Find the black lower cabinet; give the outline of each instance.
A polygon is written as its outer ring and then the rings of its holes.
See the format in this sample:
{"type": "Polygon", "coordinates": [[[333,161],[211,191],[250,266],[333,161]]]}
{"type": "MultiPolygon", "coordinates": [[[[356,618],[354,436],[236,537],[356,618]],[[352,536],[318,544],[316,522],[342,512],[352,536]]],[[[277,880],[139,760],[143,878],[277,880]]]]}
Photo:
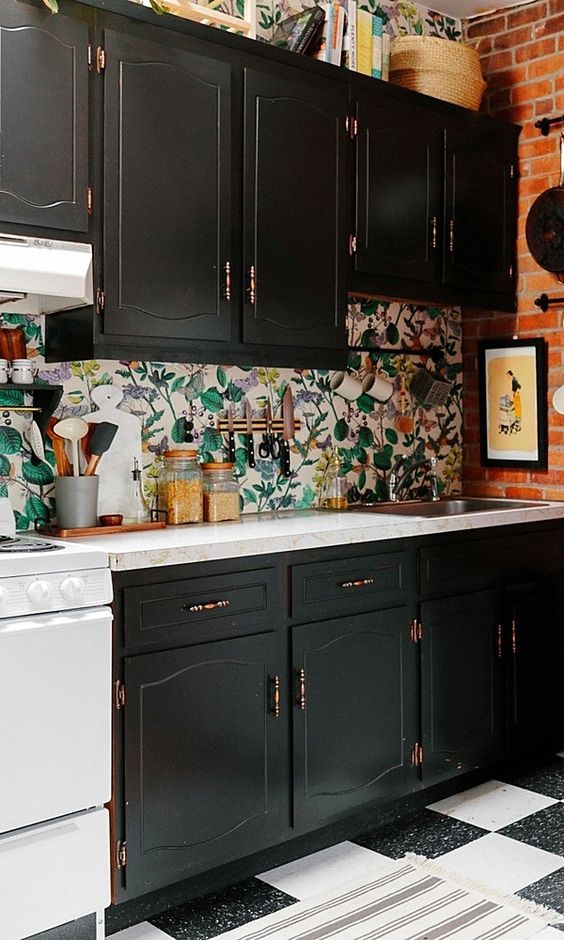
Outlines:
{"type": "Polygon", "coordinates": [[[417,658],[415,645],[410,642],[410,618],[406,608],[401,607],[295,627],[292,632],[294,675],[294,822],[297,827],[308,827],[359,808],[377,799],[407,792],[418,780],[410,761],[410,750],[416,736],[418,707],[416,674],[417,658]]]}
{"type": "Polygon", "coordinates": [[[274,842],[288,825],[287,727],[276,700],[282,660],[277,635],[267,634],[126,658],[125,679],[128,692],[125,743],[125,820],[128,860],[126,877],[128,890],[135,896],[252,852],[274,842]]]}
{"type": "Polygon", "coordinates": [[[426,784],[479,767],[501,755],[504,749],[502,641],[502,614],[500,593],[494,589],[424,602],[421,606],[422,639],[421,646],[423,780],[426,784]]]}
{"type": "Polygon", "coordinates": [[[560,638],[558,593],[560,588],[553,578],[538,582],[525,583],[508,587],[505,593],[505,632],[507,707],[507,746],[510,751],[523,751],[551,746],[557,742],[557,730],[560,719],[557,694],[560,684],[558,646],[560,638]]]}

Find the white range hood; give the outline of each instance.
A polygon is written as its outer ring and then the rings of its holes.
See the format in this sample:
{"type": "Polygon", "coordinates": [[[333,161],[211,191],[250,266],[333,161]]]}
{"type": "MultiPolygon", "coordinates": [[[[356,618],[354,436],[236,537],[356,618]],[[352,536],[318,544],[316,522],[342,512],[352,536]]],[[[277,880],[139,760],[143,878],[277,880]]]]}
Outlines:
{"type": "Polygon", "coordinates": [[[6,311],[27,314],[44,314],[93,304],[92,246],[88,244],[37,238],[32,236],[20,236],[0,233],[0,305],[5,305],[6,311]]]}

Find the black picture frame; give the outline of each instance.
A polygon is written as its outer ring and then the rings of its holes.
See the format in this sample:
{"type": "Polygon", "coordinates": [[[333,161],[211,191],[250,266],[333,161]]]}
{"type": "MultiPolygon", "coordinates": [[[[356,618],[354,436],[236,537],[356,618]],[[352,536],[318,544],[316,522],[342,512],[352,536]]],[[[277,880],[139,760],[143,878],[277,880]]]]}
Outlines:
{"type": "Polygon", "coordinates": [[[548,465],[547,400],[547,359],[546,344],[543,339],[499,339],[481,340],[478,345],[478,369],[479,385],[481,466],[529,469],[546,469],[548,465]]]}

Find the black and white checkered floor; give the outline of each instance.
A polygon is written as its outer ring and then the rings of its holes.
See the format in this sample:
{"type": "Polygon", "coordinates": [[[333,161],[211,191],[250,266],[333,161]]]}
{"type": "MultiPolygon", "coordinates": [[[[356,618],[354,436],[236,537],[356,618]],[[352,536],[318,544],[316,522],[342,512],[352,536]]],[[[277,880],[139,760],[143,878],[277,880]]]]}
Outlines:
{"type": "MultiPolygon", "coordinates": [[[[515,769],[501,780],[493,780],[431,805],[398,824],[364,835],[353,842],[345,842],[262,874],[219,893],[188,903],[113,935],[114,940],[205,940],[356,878],[370,877],[392,858],[399,859],[408,851],[440,860],[441,866],[505,894],[515,894],[564,914],[564,751],[544,763],[515,769]]],[[[557,928],[550,926],[543,929],[534,940],[564,940],[564,923],[557,928]]]]}

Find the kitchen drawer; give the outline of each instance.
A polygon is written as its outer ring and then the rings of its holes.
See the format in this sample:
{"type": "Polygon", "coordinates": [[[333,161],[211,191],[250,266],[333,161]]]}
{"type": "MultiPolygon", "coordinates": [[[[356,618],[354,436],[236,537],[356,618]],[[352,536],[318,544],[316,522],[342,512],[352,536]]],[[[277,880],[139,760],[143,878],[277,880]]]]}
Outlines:
{"type": "Polygon", "coordinates": [[[313,620],[369,611],[375,609],[394,606],[405,602],[409,592],[415,591],[415,574],[412,554],[406,551],[399,551],[379,554],[371,554],[342,560],[296,565],[291,568],[292,600],[292,618],[307,622],[313,620]]]}
{"type": "Polygon", "coordinates": [[[500,581],[502,569],[502,542],[498,539],[491,540],[466,541],[457,544],[429,547],[420,550],[420,590],[422,595],[444,595],[454,592],[470,590],[479,590],[492,586],[500,581]]]}
{"type": "Polygon", "coordinates": [[[273,629],[280,607],[278,576],[274,567],[255,570],[173,581],[145,586],[125,588],[124,593],[125,627],[125,646],[132,647],[151,645],[187,645],[209,640],[222,639],[273,629]]]}

